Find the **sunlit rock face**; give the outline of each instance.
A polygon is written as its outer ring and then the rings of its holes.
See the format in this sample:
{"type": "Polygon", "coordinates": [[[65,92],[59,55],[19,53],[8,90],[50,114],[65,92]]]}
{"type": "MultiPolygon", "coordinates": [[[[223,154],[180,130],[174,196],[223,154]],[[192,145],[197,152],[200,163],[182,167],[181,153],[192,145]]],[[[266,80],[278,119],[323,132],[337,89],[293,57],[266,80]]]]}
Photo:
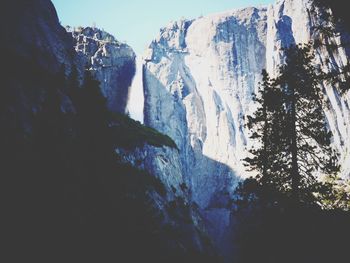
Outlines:
{"type": "MultiPolygon", "coordinates": [[[[251,94],[257,89],[261,76],[261,72],[265,67],[273,77],[284,59],[282,48],[296,43],[308,43],[312,36],[314,27],[319,22],[318,13],[312,13],[310,0],[282,0],[266,8],[249,8],[203,17],[190,21],[184,20],[171,23],[160,31],[159,35],[150,45],[145,55],[143,72],[145,100],[144,116],[145,123],[171,136],[180,148],[182,164],[182,170],[191,186],[193,198],[201,207],[209,207],[216,202],[218,193],[226,193],[234,187],[237,179],[249,175],[242,163],[250,143],[247,129],[244,127],[245,116],[254,110],[251,94]]],[[[334,143],[341,153],[342,161],[347,158],[349,131],[349,122],[348,93],[342,98],[333,87],[325,85],[326,92],[331,103],[331,108],[326,111],[331,129],[334,135],[334,143]]],[[[347,56],[344,49],[340,48],[331,54],[325,49],[318,50],[317,59],[325,70],[331,64],[340,66],[346,64],[347,56]],[[327,58],[331,61],[326,65],[327,58]]],[[[340,42],[340,37],[334,41],[340,42]]]]}
{"type": "MultiPolygon", "coordinates": [[[[247,8],[190,20],[184,20],[173,22],[161,29],[159,35],[150,45],[144,56],[143,71],[143,81],[145,101],[144,108],[144,123],[155,128],[173,138],[180,149],[181,170],[186,182],[190,187],[192,200],[202,208],[211,228],[212,237],[219,243],[225,241],[225,227],[230,224],[228,200],[239,180],[251,175],[244,166],[242,161],[252,143],[245,125],[245,116],[254,111],[255,106],[252,100],[252,93],[257,90],[262,70],[266,68],[272,77],[285,58],[280,48],[299,43],[306,43],[312,38],[313,28],[319,21],[317,12],[311,12],[311,2],[306,0],[282,0],[265,8],[247,8]]],[[[334,87],[325,85],[326,94],[331,103],[330,109],[325,109],[330,127],[334,136],[334,145],[340,151],[344,177],[349,174],[350,159],[349,155],[350,139],[349,126],[350,116],[348,103],[349,93],[341,97],[334,87]]],[[[347,56],[344,49],[340,48],[331,54],[325,49],[318,49],[316,59],[326,71],[331,64],[340,66],[347,63],[347,56]]],[[[334,40],[339,44],[340,38],[334,40]]]]}
{"type": "MultiPolygon", "coordinates": [[[[311,1],[301,0],[285,0],[283,1],[277,1],[277,3],[269,8],[268,15],[266,66],[269,73],[273,76],[278,72],[277,69],[284,60],[282,48],[291,44],[308,43],[317,32],[313,29],[322,23],[318,9],[313,10],[311,1]]],[[[331,106],[324,109],[327,117],[328,123],[333,135],[333,144],[340,154],[341,174],[344,177],[350,177],[350,112],[349,108],[350,92],[341,95],[336,88],[326,83],[323,84],[326,96],[331,106]]],[[[348,63],[349,53],[345,48],[340,48],[332,51],[322,46],[316,52],[316,62],[325,72],[342,67],[348,63]]],[[[341,32],[339,36],[326,40],[337,44],[348,43],[349,34],[346,32],[341,32]]]]}
{"type": "Polygon", "coordinates": [[[244,116],[252,110],[251,95],[260,79],[260,73],[265,66],[266,38],[266,9],[247,8],[222,14],[200,18],[196,20],[175,22],[163,29],[157,39],[152,42],[146,54],[143,69],[143,80],[145,100],[144,117],[145,124],[155,128],[173,138],[180,150],[181,170],[186,183],[189,187],[192,201],[198,204],[206,221],[208,231],[215,245],[224,256],[231,254],[230,235],[228,231],[230,224],[230,196],[240,177],[247,175],[241,160],[246,155],[247,133],[244,126],[244,116]]]}
{"type": "Polygon", "coordinates": [[[135,60],[136,56],[133,50],[127,45],[116,40],[113,36],[102,30],[95,28],[87,27],[81,28],[74,29],[68,28],[68,31],[73,35],[75,49],[79,57],[81,66],[87,68],[92,71],[96,79],[99,80],[102,93],[107,99],[107,105],[110,110],[114,112],[125,112],[129,93],[129,89],[136,70],[135,60]]]}
{"type": "Polygon", "coordinates": [[[229,194],[235,186],[238,178],[246,175],[241,160],[244,156],[247,139],[244,124],[244,117],[251,109],[251,95],[254,91],[260,79],[261,72],[265,65],[267,17],[265,9],[248,8],[222,14],[205,17],[192,21],[181,21],[172,23],[162,30],[157,39],[152,42],[145,58],[144,69],[144,82],[145,100],[144,119],[145,123],[167,134],[174,139],[180,149],[182,165],[182,171],[191,187],[193,200],[201,206],[207,208],[226,205],[229,194]]]}

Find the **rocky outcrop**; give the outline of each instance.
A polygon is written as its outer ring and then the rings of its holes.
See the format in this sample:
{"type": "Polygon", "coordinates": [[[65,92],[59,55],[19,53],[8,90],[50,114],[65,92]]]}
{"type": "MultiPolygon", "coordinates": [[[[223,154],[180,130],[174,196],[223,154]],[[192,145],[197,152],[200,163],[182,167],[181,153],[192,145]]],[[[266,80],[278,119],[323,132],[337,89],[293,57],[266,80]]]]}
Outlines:
{"type": "MultiPolygon", "coordinates": [[[[17,0],[13,1],[6,1],[1,8],[0,25],[2,38],[1,39],[0,48],[2,51],[2,60],[4,64],[2,71],[2,81],[1,118],[2,122],[25,131],[30,131],[32,127],[33,115],[38,112],[48,92],[56,89],[57,81],[56,83],[55,78],[60,72],[68,74],[75,65],[75,53],[72,39],[60,24],[54,7],[50,0],[40,0],[26,1],[17,0]]],[[[68,96],[64,92],[59,91],[62,102],[62,111],[67,112],[75,111],[68,96]]]]}
{"type": "Polygon", "coordinates": [[[168,200],[173,200],[177,197],[181,197],[188,201],[189,201],[188,191],[188,187],[185,183],[181,170],[181,164],[178,150],[167,146],[157,147],[146,144],[142,147],[138,147],[135,149],[129,150],[120,148],[116,149],[116,153],[121,157],[124,163],[128,163],[137,168],[150,172],[154,176],[161,180],[166,188],[167,196],[168,200]]]}
{"type": "MultiPolygon", "coordinates": [[[[308,43],[316,33],[313,28],[322,23],[320,11],[312,8],[312,2],[304,0],[287,0],[283,1],[279,1],[274,5],[269,8],[268,17],[268,30],[266,62],[266,70],[273,76],[277,71],[277,67],[283,62],[283,53],[280,49],[289,45],[289,44],[308,43]]],[[[349,153],[350,147],[350,110],[349,106],[350,96],[350,92],[341,95],[338,89],[324,82],[323,87],[330,103],[330,107],[324,109],[327,117],[328,123],[333,135],[333,144],[340,154],[341,174],[344,177],[350,177],[350,157],[349,153]]],[[[331,50],[325,47],[320,47],[316,53],[316,63],[326,72],[340,68],[348,64],[349,57],[349,50],[341,47],[335,50],[331,50]]],[[[348,32],[342,32],[337,36],[326,40],[330,43],[340,44],[343,42],[348,43],[347,39],[349,36],[348,32]]]]}
{"type": "Polygon", "coordinates": [[[144,117],[145,124],[155,128],[167,134],[174,139],[180,150],[181,170],[190,189],[192,201],[198,204],[206,220],[206,224],[212,239],[223,255],[228,244],[230,219],[229,201],[234,188],[240,177],[246,175],[241,159],[244,157],[247,138],[244,126],[244,117],[251,109],[251,95],[260,79],[260,74],[265,65],[266,39],[266,9],[249,8],[197,19],[193,21],[181,21],[172,23],[162,30],[157,39],[153,41],[146,55],[143,70],[145,100],[144,117]]]}
{"type": "Polygon", "coordinates": [[[73,30],[67,26],[67,30],[73,35],[75,49],[79,57],[81,66],[87,68],[92,71],[96,79],[100,81],[101,90],[107,101],[107,105],[111,111],[125,113],[129,92],[129,88],[136,71],[135,59],[136,57],[134,51],[127,45],[116,40],[113,36],[102,30],[96,28],[86,27],[85,28],[81,27],[73,30]]]}
{"type": "MultiPolygon", "coordinates": [[[[145,124],[155,128],[173,138],[180,149],[181,170],[190,189],[193,201],[198,203],[206,217],[211,230],[211,235],[221,249],[227,235],[224,231],[231,222],[228,201],[238,181],[253,174],[247,172],[242,162],[252,142],[249,138],[249,132],[245,126],[245,117],[254,110],[255,106],[252,100],[252,93],[256,90],[261,79],[261,71],[265,68],[273,75],[284,58],[281,48],[297,43],[306,43],[312,38],[313,28],[319,21],[318,12],[311,12],[311,2],[306,0],[281,0],[266,8],[247,8],[203,17],[193,20],[183,20],[171,23],[160,31],[159,35],[150,45],[144,56],[143,81],[145,99],[144,118],[145,124]]],[[[335,88],[324,84],[326,94],[331,103],[331,107],[325,110],[331,130],[334,136],[334,144],[341,154],[342,172],[344,176],[349,176],[349,132],[350,114],[348,104],[350,93],[341,96],[335,88]]],[[[348,59],[344,49],[340,48],[334,52],[323,49],[318,50],[317,58],[320,64],[325,70],[346,64],[348,59]]],[[[337,44],[341,41],[340,37],[334,40],[337,44]]]]}
{"type": "MultiPolygon", "coordinates": [[[[66,32],[59,22],[56,11],[50,0],[35,0],[31,1],[15,0],[5,2],[1,11],[1,22],[0,26],[2,34],[2,40],[0,44],[5,56],[10,52],[29,60],[33,63],[45,68],[50,72],[57,72],[64,65],[69,72],[75,55],[72,39],[66,32]]],[[[16,63],[15,57],[11,60],[6,63],[16,63]]]]}
{"type": "Polygon", "coordinates": [[[191,188],[193,200],[203,207],[214,206],[220,198],[220,203],[225,204],[222,198],[232,191],[239,177],[245,175],[244,168],[241,163],[246,145],[247,138],[244,126],[244,116],[249,112],[251,104],[251,95],[259,82],[261,70],[265,67],[266,37],[266,9],[248,8],[217,15],[200,18],[196,20],[175,22],[162,30],[158,38],[151,44],[145,59],[144,72],[145,107],[144,112],[145,123],[167,134],[174,139],[180,149],[182,164],[182,170],[191,188]]]}
{"type": "MultiPolygon", "coordinates": [[[[281,48],[297,43],[306,43],[312,38],[313,28],[318,22],[319,17],[317,13],[311,13],[311,2],[304,0],[282,0],[266,8],[249,8],[203,17],[190,21],[184,20],[172,23],[161,30],[159,35],[150,45],[144,58],[145,123],[169,135],[180,147],[182,170],[193,192],[193,199],[202,207],[208,207],[215,201],[217,193],[230,192],[238,179],[250,175],[242,165],[242,160],[250,143],[248,131],[244,126],[245,118],[254,108],[251,95],[257,89],[261,76],[261,71],[265,68],[273,75],[284,60],[281,48]]],[[[326,93],[332,105],[330,109],[325,109],[334,138],[334,144],[341,151],[343,163],[346,163],[348,148],[349,129],[347,123],[349,122],[348,93],[341,97],[335,88],[325,85],[326,93]]],[[[347,55],[344,49],[340,48],[332,53],[323,49],[318,50],[317,59],[325,70],[330,66],[341,66],[347,64],[347,55]]],[[[337,44],[341,41],[340,37],[334,40],[337,44]]]]}
{"type": "MultiPolygon", "coordinates": [[[[4,223],[8,229],[5,240],[22,240],[18,242],[8,242],[10,249],[5,248],[10,254],[19,249],[28,258],[50,258],[59,249],[59,258],[72,258],[76,261],[92,261],[91,255],[97,255],[96,260],[108,261],[117,260],[125,255],[132,262],[143,255],[160,260],[142,260],[160,262],[161,256],[169,257],[168,251],[180,258],[184,256],[192,257],[192,253],[214,255],[211,245],[208,241],[198,208],[191,203],[187,187],[184,183],[177,149],[159,146],[164,144],[156,131],[135,123],[122,114],[107,114],[99,97],[88,98],[68,84],[67,77],[77,67],[78,79],[86,65],[101,83],[101,89],[107,100],[109,109],[116,112],[124,112],[129,88],[135,67],[135,54],[127,45],[119,43],[110,35],[98,29],[84,28],[68,33],[59,23],[55,9],[49,0],[15,1],[6,1],[1,10],[1,23],[2,39],[0,46],[4,65],[0,101],[0,153],[3,194],[6,199],[4,223]],[[138,134],[137,143],[146,144],[146,137],[153,137],[153,143],[159,148],[147,145],[131,153],[117,149],[118,156],[113,153],[113,148],[121,144],[117,132],[138,134]],[[158,180],[148,173],[130,167],[130,162],[133,166],[150,170],[158,180]],[[117,162],[120,155],[124,162],[117,162]],[[76,256],[71,257],[72,247],[76,256]],[[92,111],[85,111],[91,105],[92,111]]],[[[171,146],[176,147],[170,138],[162,138],[171,146]]],[[[123,144],[136,143],[131,140],[123,144]]]]}
{"type": "Polygon", "coordinates": [[[218,252],[213,247],[212,239],[209,236],[209,229],[202,210],[198,207],[196,203],[191,200],[191,191],[188,185],[187,185],[181,172],[181,163],[178,149],[172,148],[168,146],[157,147],[148,144],[132,149],[117,148],[116,152],[120,158],[122,163],[130,164],[134,167],[145,171],[160,179],[165,188],[165,199],[153,196],[156,212],[160,214],[163,219],[162,224],[178,233],[180,237],[172,238],[168,241],[175,247],[179,246],[186,250],[190,248],[208,255],[214,255],[218,252]]]}
{"type": "MultiPolygon", "coordinates": [[[[77,68],[80,74],[87,68],[94,72],[94,76],[100,81],[102,93],[107,99],[109,109],[116,112],[124,112],[132,79],[135,71],[135,55],[131,48],[125,44],[119,42],[112,36],[102,30],[94,28],[80,28],[72,32],[68,32],[60,25],[55,8],[49,0],[20,1],[16,0],[6,4],[1,11],[1,24],[2,40],[0,46],[3,53],[3,60],[6,65],[7,76],[17,75],[22,77],[12,78],[10,86],[16,86],[16,97],[21,99],[14,107],[23,125],[30,129],[30,123],[31,113],[38,111],[46,95],[47,86],[52,86],[54,76],[63,73],[67,76],[71,73],[73,67],[77,68]],[[25,93],[29,91],[28,86],[32,86],[37,91],[36,95],[25,93]],[[32,83],[31,79],[40,79],[40,82],[32,83]],[[49,73],[42,75],[41,70],[49,73]]],[[[62,98],[62,108],[66,113],[74,110],[69,98],[64,91],[60,91],[62,98]]],[[[13,88],[11,92],[15,92],[13,88]]]]}

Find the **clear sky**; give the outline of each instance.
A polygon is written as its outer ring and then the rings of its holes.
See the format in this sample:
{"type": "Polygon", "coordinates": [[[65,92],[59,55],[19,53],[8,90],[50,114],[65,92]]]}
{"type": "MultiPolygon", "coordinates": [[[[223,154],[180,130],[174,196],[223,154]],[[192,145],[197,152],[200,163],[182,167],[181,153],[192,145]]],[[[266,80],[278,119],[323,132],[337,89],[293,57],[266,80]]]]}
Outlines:
{"type": "Polygon", "coordinates": [[[55,6],[62,25],[79,26],[91,26],[95,23],[98,28],[102,28],[113,35],[120,41],[124,41],[132,47],[138,55],[141,55],[147,46],[157,35],[160,28],[165,26],[171,21],[177,20],[183,17],[188,18],[195,18],[201,15],[225,11],[236,8],[242,7],[266,5],[275,1],[272,0],[74,0],[73,0],[52,0],[55,6]]]}

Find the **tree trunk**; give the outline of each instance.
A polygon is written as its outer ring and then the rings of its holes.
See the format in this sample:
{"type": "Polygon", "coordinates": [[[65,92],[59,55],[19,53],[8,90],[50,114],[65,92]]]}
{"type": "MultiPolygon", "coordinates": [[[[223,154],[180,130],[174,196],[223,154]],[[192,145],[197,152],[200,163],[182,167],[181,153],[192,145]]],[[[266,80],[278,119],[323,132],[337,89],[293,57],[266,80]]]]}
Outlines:
{"type": "Polygon", "coordinates": [[[297,139],[296,120],[297,122],[296,115],[296,100],[295,91],[294,87],[291,87],[291,97],[292,95],[291,104],[291,130],[290,128],[291,136],[291,150],[292,164],[291,168],[292,190],[292,194],[293,200],[297,201],[298,199],[299,192],[300,178],[297,153],[298,153],[297,139]]]}
{"type": "Polygon", "coordinates": [[[266,97],[266,86],[263,92],[263,119],[264,123],[263,134],[263,139],[262,137],[263,143],[263,171],[262,175],[265,181],[266,179],[267,181],[267,167],[268,163],[267,150],[267,124],[268,126],[267,116],[266,97]]]}

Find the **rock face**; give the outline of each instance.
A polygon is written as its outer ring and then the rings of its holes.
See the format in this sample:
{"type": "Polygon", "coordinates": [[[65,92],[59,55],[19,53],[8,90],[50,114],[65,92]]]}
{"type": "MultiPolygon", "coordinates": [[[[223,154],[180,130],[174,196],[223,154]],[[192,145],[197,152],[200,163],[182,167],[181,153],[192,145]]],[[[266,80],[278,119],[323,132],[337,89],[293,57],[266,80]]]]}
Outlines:
{"type": "Polygon", "coordinates": [[[100,81],[102,94],[107,98],[107,105],[111,111],[124,113],[126,108],[130,86],[136,70],[135,60],[136,56],[132,49],[127,45],[117,41],[113,36],[102,30],[95,28],[87,27],[83,28],[81,27],[73,30],[67,28],[74,38],[74,45],[80,59],[80,64],[93,72],[96,79],[100,81]]]}
{"type": "MultiPolygon", "coordinates": [[[[66,67],[69,72],[75,53],[73,47],[71,38],[60,24],[57,15],[56,11],[50,0],[35,0],[31,1],[15,0],[13,1],[6,1],[1,11],[1,28],[2,36],[1,47],[4,48],[4,56],[9,52],[14,53],[24,58],[29,59],[34,63],[44,67],[51,72],[55,72],[59,70],[62,64],[66,67]]],[[[11,62],[16,62],[14,57],[11,62]]]]}
{"type": "Polygon", "coordinates": [[[192,248],[196,251],[210,255],[214,255],[218,252],[213,248],[212,240],[208,235],[208,230],[207,223],[204,219],[203,212],[191,201],[189,188],[185,182],[181,170],[181,163],[179,154],[177,149],[171,148],[167,146],[157,147],[147,144],[143,146],[131,149],[117,148],[116,152],[123,163],[132,165],[132,166],[150,173],[161,181],[165,188],[165,197],[161,198],[158,196],[152,196],[155,209],[162,219],[161,223],[175,229],[179,236],[179,240],[171,238],[169,241],[175,247],[179,246],[186,249],[192,248]]]}
{"type": "Polygon", "coordinates": [[[160,36],[152,43],[145,59],[144,72],[145,105],[144,114],[145,123],[167,134],[174,139],[180,149],[182,164],[182,170],[192,190],[193,200],[203,207],[217,206],[218,201],[222,206],[226,202],[222,198],[234,188],[239,176],[245,176],[244,169],[241,163],[247,141],[244,125],[244,116],[250,111],[251,101],[251,95],[258,83],[261,71],[265,66],[267,18],[266,9],[248,8],[223,14],[205,17],[192,21],[185,21],[175,22],[161,30],[160,36]]]}
{"type": "MultiPolygon", "coordinates": [[[[34,67],[43,69],[53,75],[57,74],[64,69],[66,75],[70,74],[73,67],[77,68],[79,72],[83,72],[86,67],[93,71],[95,76],[101,83],[101,89],[107,100],[109,109],[116,112],[124,112],[132,79],[135,71],[135,54],[130,47],[117,41],[113,36],[99,29],[88,28],[81,28],[69,33],[60,25],[55,8],[49,0],[34,0],[30,2],[21,0],[7,1],[6,5],[1,11],[1,24],[2,40],[0,46],[4,53],[3,60],[10,75],[14,72],[22,78],[11,79],[11,86],[16,86],[16,97],[20,99],[14,107],[22,123],[29,127],[30,112],[35,112],[45,96],[46,88],[53,83],[50,79],[32,84],[37,95],[25,94],[30,91],[26,87],[31,85],[29,79],[44,79],[40,73],[30,72],[34,67]]],[[[64,111],[74,111],[68,97],[62,93],[63,103],[62,107],[64,111]]]]}
{"type": "MultiPolygon", "coordinates": [[[[104,152],[106,140],[101,139],[103,147],[97,147],[102,159],[107,156],[108,161],[98,162],[94,154],[88,158],[82,153],[91,147],[85,140],[85,135],[90,133],[79,125],[81,121],[73,105],[76,105],[65,78],[77,67],[79,77],[86,65],[101,82],[101,88],[108,101],[109,108],[116,112],[123,112],[125,108],[129,85],[133,76],[135,67],[135,54],[127,45],[119,43],[110,35],[97,29],[87,28],[68,33],[60,24],[54,7],[49,0],[14,0],[3,3],[0,13],[2,40],[0,46],[4,63],[0,101],[0,119],[2,126],[0,130],[0,173],[4,175],[2,184],[6,189],[2,192],[7,200],[12,200],[5,205],[5,223],[9,230],[7,240],[21,239],[21,244],[9,242],[11,249],[4,249],[11,252],[19,248],[28,257],[46,257],[46,252],[37,252],[36,248],[40,247],[52,255],[57,254],[50,248],[59,247],[61,256],[72,256],[65,249],[65,245],[71,241],[77,253],[87,255],[92,251],[99,251],[97,247],[101,245],[103,252],[97,254],[100,259],[110,252],[118,259],[119,253],[115,254],[116,249],[122,250],[125,246],[112,245],[120,236],[120,230],[117,235],[112,234],[111,229],[123,228],[124,216],[136,207],[136,215],[146,214],[153,217],[149,224],[157,223],[157,228],[163,231],[159,234],[169,237],[164,247],[186,253],[197,251],[209,254],[214,252],[206,237],[201,215],[189,200],[189,191],[184,182],[177,150],[165,147],[158,148],[147,145],[130,153],[119,150],[126,162],[150,170],[163,181],[153,180],[146,182],[139,178],[145,174],[129,167],[109,165],[109,161],[117,161],[118,156],[109,160],[110,153],[104,152]],[[103,173],[110,174],[102,164],[107,164],[108,169],[121,169],[113,179],[103,173]],[[126,184],[120,184],[117,178],[124,174],[131,180],[122,180],[126,184]],[[127,196],[123,197],[117,187],[126,188],[127,196]],[[126,207],[125,213],[120,210],[119,202],[126,207]],[[89,252],[83,239],[93,247],[89,252]],[[116,220],[111,219],[114,210],[117,215],[116,220]],[[133,207],[127,201],[133,199],[132,204],[141,204],[133,207]],[[156,190],[163,192],[163,183],[167,192],[160,194],[156,190]],[[165,225],[158,227],[158,219],[165,225]],[[84,238],[83,232],[88,233],[88,238],[84,238]],[[91,173],[86,169],[91,164],[91,173]],[[66,241],[61,243],[60,235],[66,241]],[[139,176],[133,181],[132,175],[139,176]],[[29,237],[36,236],[35,242],[29,237]],[[61,141],[68,142],[71,148],[61,141]],[[107,177],[113,181],[104,181],[107,177]]],[[[110,138],[108,152],[117,144],[111,137],[109,132],[97,134],[110,138]]],[[[139,243],[144,248],[146,244],[135,238],[129,246],[135,249],[135,243],[139,243]]],[[[128,131],[134,132],[141,127],[136,125],[123,127],[128,131]]],[[[143,129],[141,136],[152,135],[156,131],[143,129]]],[[[140,229],[146,230],[154,226],[139,224],[140,229]]],[[[136,216],[130,220],[144,223],[141,218],[136,216]]],[[[132,234],[138,226],[131,224],[132,234]]],[[[147,241],[152,242],[147,234],[147,241]]],[[[127,125],[121,121],[120,126],[127,125]]],[[[125,251],[130,258],[129,250],[125,251]]],[[[115,124],[111,122],[109,128],[115,124]]]]}
{"type": "MultiPolygon", "coordinates": [[[[157,147],[147,144],[142,145],[144,146],[130,149],[117,148],[115,151],[123,163],[130,165],[139,169],[147,171],[153,176],[160,179],[165,189],[165,198],[154,195],[152,197],[152,202],[154,209],[163,219],[162,224],[174,227],[181,233],[179,240],[179,244],[172,240],[174,247],[178,246],[188,248],[192,248],[202,253],[213,254],[214,252],[211,243],[206,244],[205,236],[207,235],[207,230],[203,221],[203,217],[197,207],[192,207],[192,202],[190,196],[190,191],[181,168],[182,164],[178,150],[167,146],[157,147]]],[[[96,79],[100,81],[100,87],[103,94],[106,98],[109,109],[114,112],[125,113],[129,94],[129,89],[136,70],[135,60],[136,56],[132,49],[127,45],[119,42],[111,35],[101,30],[94,28],[87,27],[72,30],[67,27],[67,31],[72,34],[78,63],[81,69],[87,67],[94,75],[96,79]]]]}
{"type": "Polygon", "coordinates": [[[128,163],[140,169],[150,172],[162,181],[167,191],[167,200],[173,200],[177,197],[185,198],[186,201],[189,201],[188,191],[188,187],[185,183],[181,170],[181,162],[179,157],[178,150],[165,146],[161,147],[157,147],[146,144],[142,148],[138,148],[130,150],[120,148],[116,149],[117,154],[121,156],[123,163],[128,163]]]}
{"type": "MultiPolygon", "coordinates": [[[[312,38],[313,28],[319,21],[318,13],[310,13],[311,3],[306,0],[281,0],[266,8],[247,8],[199,18],[194,20],[184,20],[173,22],[160,30],[160,34],[150,45],[144,57],[143,72],[143,80],[145,100],[144,111],[144,123],[174,138],[180,150],[181,170],[191,191],[192,199],[203,209],[209,223],[212,227],[212,237],[219,243],[225,240],[225,228],[230,224],[229,211],[227,207],[230,193],[240,179],[251,175],[246,170],[241,161],[246,155],[251,142],[245,125],[245,116],[255,110],[251,94],[257,89],[261,76],[261,71],[265,68],[272,74],[283,61],[283,52],[279,49],[296,43],[306,43],[312,38]]],[[[349,175],[349,127],[350,114],[348,104],[350,93],[340,96],[334,87],[325,85],[326,94],[331,102],[331,109],[325,109],[330,127],[334,136],[334,144],[340,152],[344,176],[349,175]]],[[[323,49],[318,50],[317,59],[325,69],[346,64],[348,57],[344,49],[340,48],[332,54],[323,49]]],[[[333,39],[339,44],[340,39],[333,39]]]]}
{"type": "MultiPolygon", "coordinates": [[[[271,76],[275,72],[277,67],[283,60],[283,54],[280,50],[281,47],[285,47],[289,44],[306,43],[310,41],[314,33],[313,28],[321,23],[320,17],[316,10],[314,13],[310,12],[312,5],[310,1],[302,0],[286,0],[284,1],[279,1],[274,5],[269,8],[268,17],[268,30],[266,63],[266,67],[271,76]]],[[[334,145],[340,154],[341,174],[345,177],[350,177],[350,157],[349,153],[350,147],[350,113],[349,108],[350,92],[341,95],[337,89],[325,83],[323,84],[326,95],[330,103],[330,107],[324,109],[327,117],[328,123],[333,135],[334,145]]],[[[316,61],[325,72],[343,67],[348,63],[349,55],[349,50],[342,48],[332,51],[324,47],[317,50],[316,61]]],[[[342,32],[339,36],[328,40],[329,42],[339,44],[346,39],[350,35],[346,32],[342,32]]]]}
{"type": "MultiPolygon", "coordinates": [[[[32,125],[33,113],[38,111],[48,91],[54,89],[55,81],[53,81],[54,76],[60,72],[63,67],[65,69],[65,73],[69,73],[75,64],[75,53],[72,39],[60,24],[54,7],[50,1],[46,0],[40,0],[26,1],[17,0],[13,1],[6,1],[1,9],[0,22],[0,26],[2,34],[2,40],[0,44],[4,66],[2,70],[3,82],[1,108],[2,120],[9,118],[13,126],[17,126],[26,131],[30,130],[32,125]],[[46,75],[41,73],[46,71],[46,75]]],[[[74,110],[69,98],[61,92],[62,102],[62,110],[68,112],[74,110]]]]}

